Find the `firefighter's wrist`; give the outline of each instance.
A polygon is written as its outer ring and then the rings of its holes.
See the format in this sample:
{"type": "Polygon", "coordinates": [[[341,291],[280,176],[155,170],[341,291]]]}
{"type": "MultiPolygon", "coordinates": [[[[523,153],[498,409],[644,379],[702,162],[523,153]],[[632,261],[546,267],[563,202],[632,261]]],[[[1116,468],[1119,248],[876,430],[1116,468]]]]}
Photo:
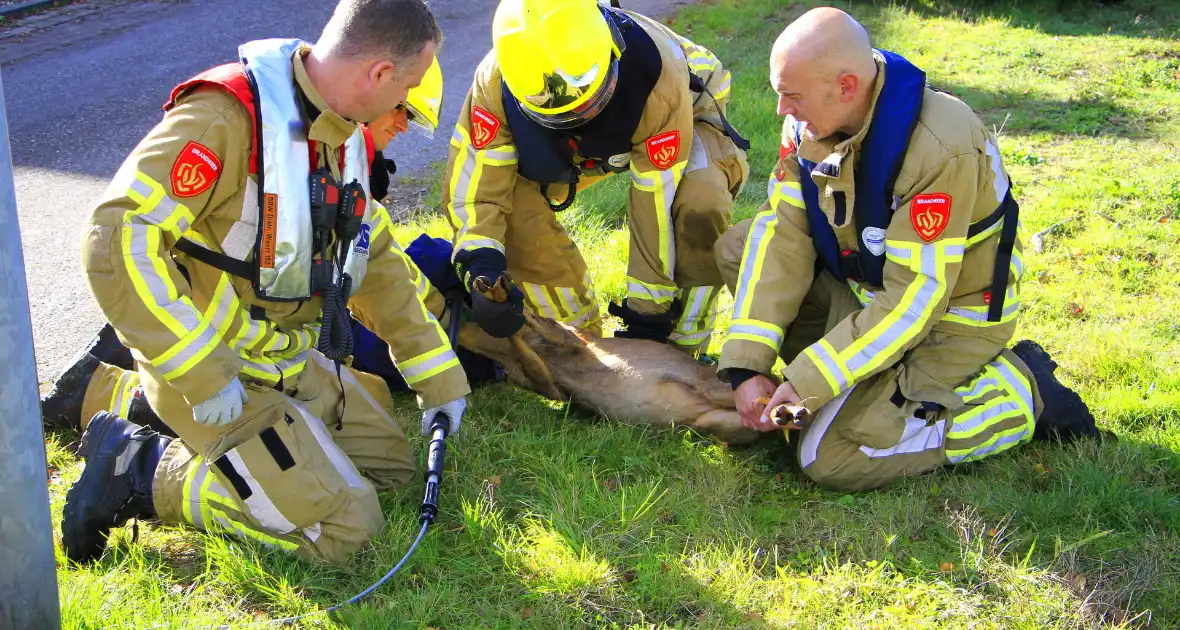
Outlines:
{"type": "Polygon", "coordinates": [[[461,280],[469,290],[473,290],[473,284],[476,278],[483,277],[487,279],[490,284],[494,284],[497,279],[505,273],[507,264],[504,254],[493,248],[482,247],[476,249],[460,251],[456,256],[455,260],[461,280]]]}
{"type": "Polygon", "coordinates": [[[734,367],[726,370],[728,378],[730,382],[732,390],[736,391],[742,384],[750,379],[762,374],[755,370],[734,367]]]}

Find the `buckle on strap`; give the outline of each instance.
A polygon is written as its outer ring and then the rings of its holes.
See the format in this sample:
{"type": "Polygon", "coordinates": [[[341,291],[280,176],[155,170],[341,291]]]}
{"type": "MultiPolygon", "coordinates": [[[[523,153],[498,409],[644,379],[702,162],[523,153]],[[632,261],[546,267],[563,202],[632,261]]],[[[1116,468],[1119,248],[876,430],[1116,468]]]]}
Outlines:
{"type": "Polygon", "coordinates": [[[845,277],[859,282],[864,279],[864,271],[860,253],[849,249],[845,249],[840,252],[839,261],[841,272],[845,277]]]}

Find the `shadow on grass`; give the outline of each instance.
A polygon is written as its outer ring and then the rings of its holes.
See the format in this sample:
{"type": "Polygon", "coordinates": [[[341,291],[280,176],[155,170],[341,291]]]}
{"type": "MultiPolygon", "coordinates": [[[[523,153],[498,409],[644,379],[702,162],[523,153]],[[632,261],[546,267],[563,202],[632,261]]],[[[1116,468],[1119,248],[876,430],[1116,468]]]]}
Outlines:
{"type": "Polygon", "coordinates": [[[899,5],[928,17],[950,17],[973,23],[988,18],[1007,20],[1012,26],[1036,30],[1049,34],[1064,36],[1103,35],[1108,34],[1132,37],[1172,39],[1180,29],[1180,8],[1175,3],[1144,0],[909,0],[889,3],[877,0],[872,4],[879,6],[899,5]]]}
{"type": "Polygon", "coordinates": [[[983,89],[942,82],[931,86],[965,101],[987,125],[1003,126],[1006,132],[1043,132],[1063,136],[1115,137],[1124,138],[1154,138],[1160,124],[1168,122],[1166,118],[1146,115],[1108,99],[1097,96],[1063,100],[1051,99],[998,86],[994,89],[983,89]]]}

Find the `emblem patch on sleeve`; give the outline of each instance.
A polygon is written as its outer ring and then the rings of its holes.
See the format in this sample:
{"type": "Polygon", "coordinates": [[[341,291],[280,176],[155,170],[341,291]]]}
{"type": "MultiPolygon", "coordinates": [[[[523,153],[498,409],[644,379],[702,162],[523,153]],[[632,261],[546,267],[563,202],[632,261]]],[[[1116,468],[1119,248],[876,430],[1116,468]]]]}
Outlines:
{"type": "Polygon", "coordinates": [[[914,197],[910,205],[911,222],[917,234],[926,242],[930,242],[937,238],[944,230],[949,222],[952,198],[948,195],[943,193],[924,193],[914,197]]]}
{"type": "Polygon", "coordinates": [[[649,159],[654,166],[661,170],[666,170],[674,164],[678,156],[680,145],[679,131],[669,131],[649,138],[646,142],[646,148],[649,159]]]}
{"type": "Polygon", "coordinates": [[[473,146],[477,149],[482,149],[490,144],[495,137],[501,124],[498,118],[489,112],[478,106],[474,106],[471,118],[472,123],[471,127],[472,141],[473,146]]]}
{"type": "Polygon", "coordinates": [[[195,141],[189,141],[174,162],[171,172],[171,183],[174,195],[178,197],[193,197],[202,194],[212,186],[222,170],[222,164],[220,160],[210,149],[195,141]]]}

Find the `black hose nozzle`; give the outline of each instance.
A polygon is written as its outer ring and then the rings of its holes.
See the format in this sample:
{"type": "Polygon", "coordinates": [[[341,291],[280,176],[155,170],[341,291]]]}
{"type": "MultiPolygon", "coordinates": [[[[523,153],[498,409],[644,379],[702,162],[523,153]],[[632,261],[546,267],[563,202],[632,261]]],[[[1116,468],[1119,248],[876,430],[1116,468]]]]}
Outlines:
{"type": "Polygon", "coordinates": [[[446,446],[445,439],[450,423],[450,417],[443,413],[435,415],[431,428],[431,438],[428,445],[425,477],[426,486],[422,504],[420,510],[420,522],[433,522],[438,512],[438,496],[445,462],[446,446]]]}

